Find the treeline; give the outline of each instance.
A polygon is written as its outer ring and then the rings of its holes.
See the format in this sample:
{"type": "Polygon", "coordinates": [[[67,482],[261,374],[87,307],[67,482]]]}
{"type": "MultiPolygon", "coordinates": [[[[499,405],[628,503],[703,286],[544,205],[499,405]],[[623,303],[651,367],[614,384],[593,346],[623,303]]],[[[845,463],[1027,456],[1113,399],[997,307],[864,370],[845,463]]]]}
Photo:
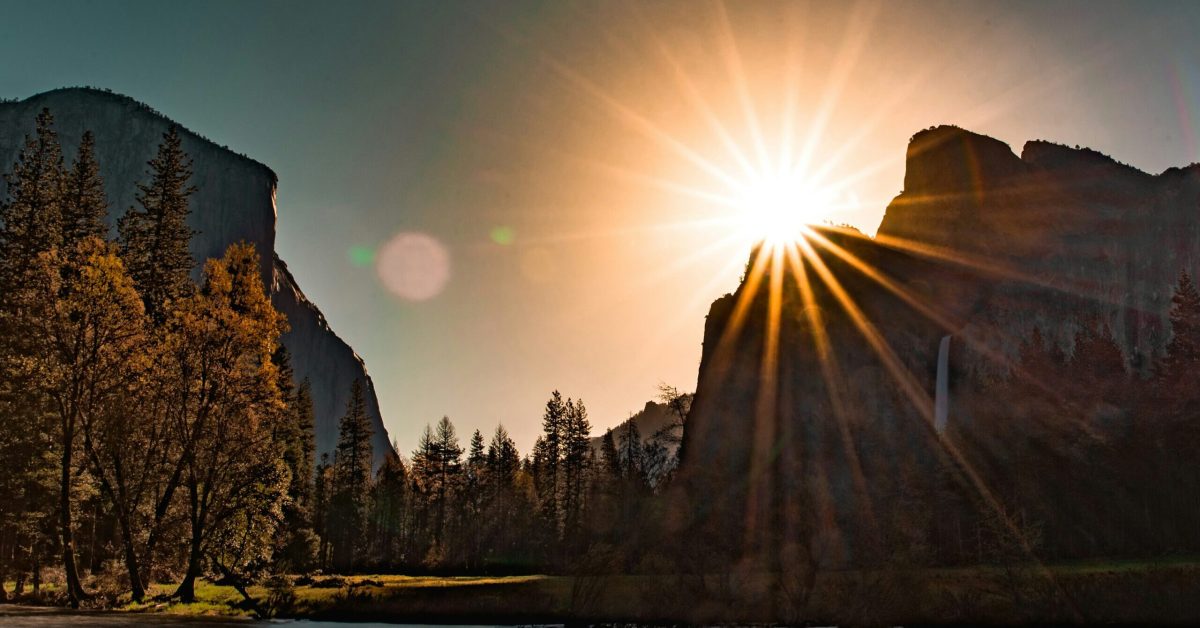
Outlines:
{"type": "Polygon", "coordinates": [[[368,569],[473,572],[567,569],[590,550],[632,559],[646,542],[637,531],[657,506],[651,496],[669,479],[690,396],[665,387],[662,393],[677,421],[645,442],[632,422],[593,448],[585,404],[554,393],[545,406],[542,437],[524,458],[501,426],[486,444],[478,430],[463,447],[448,417],[428,428],[409,461],[391,453],[376,470],[362,382],[354,382],[334,453],[315,460],[313,409],[309,382],[295,382],[286,350],[278,342],[287,325],[263,288],[259,255],[250,244],[235,244],[219,259],[206,260],[198,275],[189,248],[194,233],[188,226],[192,165],[173,126],[167,130],[130,207],[117,221],[114,240],[104,219],[110,212],[91,133],[84,133],[73,161],[66,163],[48,110],[43,110],[7,178],[8,194],[0,209],[0,574],[0,600],[10,596],[3,584],[15,581],[14,595],[41,594],[44,578],[71,605],[128,592],[135,601],[146,599],[152,583],[175,583],[172,598],[193,602],[197,577],[233,584],[251,601],[243,586],[268,573],[351,572],[368,569]]]}
{"type": "Polygon", "coordinates": [[[191,166],[175,128],[168,129],[136,193],[137,204],[119,218],[114,241],[104,220],[109,210],[91,133],[84,133],[73,161],[65,164],[50,112],[43,110],[7,178],[8,195],[0,209],[0,522],[0,598],[8,597],[2,583],[15,580],[16,594],[40,588],[43,573],[54,573],[60,594],[73,605],[92,597],[104,578],[143,600],[150,582],[178,582],[175,595],[186,601],[194,599],[196,578],[213,573],[235,579],[277,563],[310,533],[298,508],[311,481],[312,412],[307,385],[293,386],[287,355],[278,342],[287,325],[264,291],[258,252],[248,244],[231,245],[222,258],[206,260],[196,282],[189,247],[193,232],[188,226],[191,166]]]}
{"type": "Polygon", "coordinates": [[[913,455],[901,462],[892,477],[876,479],[871,488],[875,503],[884,504],[889,515],[876,535],[882,551],[865,552],[868,562],[930,566],[953,565],[1025,565],[1034,560],[1053,562],[1092,559],[1192,556],[1200,551],[1200,469],[1195,462],[1200,446],[1200,395],[1200,293],[1188,273],[1181,273],[1174,289],[1165,350],[1141,373],[1131,362],[1105,322],[1092,317],[1072,322],[1074,333],[1063,339],[1034,327],[1005,371],[965,369],[952,384],[950,421],[944,439],[954,448],[955,458],[913,455]]]}
{"type": "Polygon", "coordinates": [[[936,491],[926,496],[932,506],[929,536],[922,540],[940,562],[988,562],[988,547],[1014,546],[1018,531],[1042,560],[1121,556],[1138,557],[1200,553],[1200,503],[1200,471],[1195,457],[1200,448],[1200,386],[1200,293],[1189,274],[1182,272],[1174,289],[1165,354],[1156,359],[1147,373],[1137,373],[1105,324],[1086,320],[1074,336],[1069,352],[1037,330],[1026,340],[1010,376],[999,379],[975,378],[961,386],[954,406],[962,408],[964,421],[952,424],[951,435],[988,485],[994,487],[1004,517],[984,508],[992,517],[967,517],[966,504],[936,491]]]}
{"type": "Polygon", "coordinates": [[[543,431],[529,455],[523,457],[502,425],[487,440],[477,429],[463,446],[449,417],[427,427],[409,461],[391,452],[377,472],[371,475],[370,427],[362,405],[361,386],[356,383],[348,412],[340,422],[338,446],[332,459],[325,455],[316,469],[312,519],[321,544],[309,563],[292,565],[293,570],[306,571],[315,568],[333,572],[388,571],[451,573],[497,573],[633,568],[652,539],[644,537],[645,523],[661,515],[662,503],[654,498],[669,479],[677,460],[667,445],[677,441],[692,397],[665,386],[660,392],[677,421],[645,441],[631,420],[616,433],[607,430],[597,447],[592,444],[586,408],[582,400],[564,399],[556,390],[546,403],[542,419],[543,431]]]}

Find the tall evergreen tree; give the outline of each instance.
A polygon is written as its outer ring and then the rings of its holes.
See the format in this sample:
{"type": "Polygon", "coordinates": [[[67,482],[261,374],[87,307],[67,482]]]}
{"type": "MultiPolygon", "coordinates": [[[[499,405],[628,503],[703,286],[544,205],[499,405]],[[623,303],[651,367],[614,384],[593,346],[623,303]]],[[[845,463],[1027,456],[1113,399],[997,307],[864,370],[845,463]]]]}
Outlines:
{"type": "Polygon", "coordinates": [[[1167,376],[1181,377],[1193,374],[1200,362],[1200,294],[1187,271],[1181,273],[1172,297],[1172,306],[1169,313],[1172,335],[1167,347],[1161,370],[1167,376]]]}
{"type": "Polygon", "coordinates": [[[563,507],[561,491],[563,480],[561,465],[563,457],[567,414],[567,406],[560,393],[556,389],[546,404],[543,416],[543,433],[534,447],[534,462],[536,474],[536,487],[539,503],[539,513],[545,530],[554,541],[561,540],[563,507]]]}
{"type": "Polygon", "coordinates": [[[4,286],[3,294],[15,288],[23,273],[31,272],[38,253],[58,247],[62,242],[62,210],[63,158],[57,135],[53,128],[53,117],[47,108],[36,116],[35,135],[27,137],[11,173],[5,176],[8,187],[8,200],[0,205],[0,220],[3,224],[0,234],[0,286],[4,286]]]}
{"type": "Polygon", "coordinates": [[[486,457],[484,441],[480,430],[475,429],[470,440],[464,477],[461,513],[464,522],[462,539],[467,545],[464,552],[468,569],[476,566],[482,557],[485,530],[483,526],[476,523],[481,521],[485,505],[486,457]]]}
{"type": "Polygon", "coordinates": [[[372,537],[372,556],[377,564],[385,568],[394,568],[403,558],[407,517],[408,495],[408,472],[403,462],[393,449],[387,455],[376,476],[372,491],[372,515],[371,519],[372,537]]]}
{"type": "Polygon", "coordinates": [[[435,428],[427,427],[413,456],[412,469],[414,485],[420,499],[422,538],[429,549],[425,559],[428,566],[439,566],[444,560],[448,549],[453,501],[459,491],[462,470],[461,457],[463,452],[450,419],[444,415],[435,428]]]}
{"type": "Polygon", "coordinates": [[[331,512],[333,489],[333,470],[328,453],[322,453],[320,463],[314,468],[313,511],[312,517],[313,526],[319,540],[316,562],[317,568],[325,569],[329,567],[332,530],[331,525],[331,512]]]}
{"type": "Polygon", "coordinates": [[[647,484],[643,455],[644,450],[639,428],[635,422],[631,420],[626,422],[626,426],[621,438],[619,453],[623,477],[628,482],[638,485],[647,484]]]}
{"type": "Polygon", "coordinates": [[[65,249],[70,249],[77,243],[89,237],[106,238],[107,228],[104,221],[108,208],[103,182],[95,156],[94,137],[90,131],[86,131],[82,137],[78,153],[69,171],[65,172],[61,210],[62,220],[62,238],[65,249]]]}
{"type": "Polygon", "coordinates": [[[472,467],[482,467],[485,461],[485,454],[484,441],[480,431],[477,429],[473,432],[469,447],[468,460],[468,465],[472,467]]]}
{"type": "Polygon", "coordinates": [[[138,183],[137,201],[141,210],[130,207],[118,223],[122,255],[146,306],[146,312],[153,322],[160,323],[165,319],[164,304],[187,294],[193,288],[189,278],[194,262],[189,250],[190,241],[195,232],[185,223],[190,211],[188,199],[197,189],[187,183],[192,175],[192,160],[183,152],[177,128],[172,126],[164,135],[155,158],[148,162],[150,183],[138,183]]]}
{"type": "MultiPolygon", "coordinates": [[[[61,266],[63,162],[61,149],[53,125],[53,117],[46,108],[36,116],[34,137],[28,136],[12,172],[6,176],[9,197],[0,207],[0,339],[0,403],[8,407],[1,409],[16,414],[27,429],[51,426],[45,420],[47,403],[38,366],[43,355],[38,343],[48,340],[39,335],[38,303],[46,301],[37,288],[46,282],[45,263],[51,260],[61,266]]],[[[69,601],[75,607],[84,595],[76,565],[72,528],[71,477],[75,439],[74,423],[61,421],[57,422],[57,449],[61,471],[59,485],[59,532],[69,601]]]]}
{"type": "Polygon", "coordinates": [[[362,381],[357,378],[352,385],[346,412],[339,422],[339,438],[334,459],[334,493],[332,503],[332,512],[334,523],[334,567],[347,574],[360,564],[367,547],[367,529],[372,473],[372,430],[367,413],[362,381]]]}
{"type": "Polygon", "coordinates": [[[487,448],[486,459],[484,518],[484,560],[513,560],[524,535],[524,517],[527,513],[518,488],[518,478],[521,473],[521,459],[515,444],[503,426],[498,425],[487,448]]]}
{"type": "Polygon", "coordinates": [[[601,440],[601,457],[600,461],[605,475],[609,478],[614,480],[619,478],[622,470],[620,456],[617,450],[613,433],[611,428],[606,430],[601,440]]]}
{"type": "MultiPolygon", "coordinates": [[[[288,402],[280,437],[284,460],[290,472],[287,504],[284,510],[283,532],[279,539],[281,544],[277,549],[277,562],[291,571],[303,572],[310,570],[318,550],[313,520],[314,462],[314,417],[310,383],[307,378],[291,391],[283,390],[288,402]]],[[[288,385],[292,377],[291,367],[281,364],[281,387],[288,385]]],[[[286,364],[286,359],[277,360],[286,364]]]]}
{"type": "Polygon", "coordinates": [[[35,376],[28,357],[35,355],[33,326],[36,322],[30,313],[37,300],[35,290],[39,254],[59,247],[62,240],[61,210],[62,156],[50,111],[44,109],[36,118],[35,134],[27,137],[11,173],[5,175],[9,196],[0,206],[0,403],[9,404],[8,412],[20,413],[28,426],[36,423],[34,415],[40,413],[40,403],[31,380],[35,376]]]}
{"type": "Polygon", "coordinates": [[[563,480],[563,518],[564,534],[574,537],[580,534],[585,517],[585,499],[590,471],[591,452],[590,429],[586,408],[582,400],[572,401],[568,399],[565,408],[563,435],[562,470],[563,480]]]}

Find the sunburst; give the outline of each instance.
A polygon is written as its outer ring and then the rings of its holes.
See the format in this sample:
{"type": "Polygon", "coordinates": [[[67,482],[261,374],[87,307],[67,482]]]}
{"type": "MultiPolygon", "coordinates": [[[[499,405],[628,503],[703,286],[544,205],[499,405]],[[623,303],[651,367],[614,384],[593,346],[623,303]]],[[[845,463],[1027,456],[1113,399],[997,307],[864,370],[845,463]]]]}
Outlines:
{"type": "MultiPolygon", "coordinates": [[[[796,109],[798,82],[789,77],[784,90],[784,116],[779,129],[764,130],[724,5],[716,4],[717,45],[743,113],[748,142],[738,143],[736,134],[705,98],[664,41],[654,41],[683,97],[707,125],[727,155],[713,156],[676,136],[580,72],[550,55],[541,56],[546,67],[620,121],[701,174],[702,181],[681,182],[622,165],[589,163],[611,175],[666,191],[705,208],[705,216],[676,223],[652,225],[651,230],[682,229],[719,230],[711,244],[646,276],[646,281],[664,281],[707,256],[731,254],[737,264],[752,247],[762,247],[748,268],[714,352],[733,351],[765,286],[767,302],[759,376],[761,391],[755,407],[750,497],[746,513],[748,533],[752,533],[762,491],[772,490],[765,462],[774,454],[780,437],[773,423],[780,356],[779,338],[783,314],[782,277],[791,272],[797,280],[816,354],[829,399],[864,512],[864,519],[875,520],[865,478],[846,419],[849,387],[824,326],[837,309],[879,359],[882,369],[929,427],[932,443],[953,460],[979,498],[1003,515],[1003,510],[991,489],[949,438],[933,430],[933,402],[928,391],[897,355],[877,320],[872,322],[825,260],[834,256],[853,272],[860,273],[940,326],[957,329],[959,323],[822,234],[814,225],[838,221],[839,214],[858,206],[848,188],[892,161],[871,162],[833,179],[854,147],[868,138],[890,108],[919,86],[935,68],[922,68],[904,90],[879,103],[878,109],[859,124],[856,133],[816,163],[831,114],[869,36],[877,4],[857,4],[818,108],[804,115],[796,109]],[[817,307],[813,284],[820,283],[833,302],[817,307]]],[[[1006,277],[1030,279],[1001,264],[894,238],[879,238],[878,245],[1006,277]]],[[[580,234],[571,237],[607,237],[622,234],[580,234]]],[[[1020,532],[1005,518],[1011,531],[1020,539],[1020,532]]],[[[731,362],[715,358],[717,369],[731,362]]],[[[799,67],[790,57],[788,67],[799,67]]],[[[568,156],[585,163],[586,157],[568,156]]]]}

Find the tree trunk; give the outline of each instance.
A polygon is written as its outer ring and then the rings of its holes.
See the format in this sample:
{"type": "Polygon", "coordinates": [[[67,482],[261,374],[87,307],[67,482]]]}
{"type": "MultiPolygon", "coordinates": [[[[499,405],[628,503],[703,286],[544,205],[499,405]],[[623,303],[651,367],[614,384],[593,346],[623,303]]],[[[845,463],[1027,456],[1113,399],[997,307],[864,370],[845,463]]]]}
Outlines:
{"type": "Polygon", "coordinates": [[[187,569],[183,580],[173,595],[185,603],[191,603],[195,601],[195,579],[199,575],[201,556],[201,529],[199,525],[193,525],[187,569]]]}
{"type": "MultiPolygon", "coordinates": [[[[185,451],[173,471],[155,508],[154,516],[148,536],[146,551],[142,558],[143,562],[141,572],[148,578],[151,574],[156,546],[160,533],[162,524],[173,498],[174,493],[181,481],[184,461],[191,451],[185,451]]],[[[147,586],[149,582],[143,580],[143,586],[147,586]]]]}
{"type": "Polygon", "coordinates": [[[62,442],[60,500],[60,514],[63,560],[68,598],[71,606],[77,609],[80,601],[86,597],[81,584],[76,563],[73,536],[73,527],[70,497],[73,436],[72,426],[66,421],[63,427],[62,442]]]}
{"type": "Polygon", "coordinates": [[[132,598],[133,602],[141,602],[145,596],[145,585],[142,579],[139,565],[134,548],[134,542],[127,515],[122,514],[118,516],[124,548],[124,561],[130,580],[132,598]]]}
{"type": "Polygon", "coordinates": [[[33,551],[32,570],[32,589],[34,597],[39,597],[41,588],[41,575],[40,552],[37,552],[36,545],[33,551]]]}
{"type": "Polygon", "coordinates": [[[223,583],[234,587],[237,592],[241,594],[247,606],[251,608],[261,617],[265,617],[269,615],[263,611],[258,601],[251,596],[246,588],[246,583],[244,579],[217,560],[213,559],[213,563],[221,573],[223,577],[223,583]]]}

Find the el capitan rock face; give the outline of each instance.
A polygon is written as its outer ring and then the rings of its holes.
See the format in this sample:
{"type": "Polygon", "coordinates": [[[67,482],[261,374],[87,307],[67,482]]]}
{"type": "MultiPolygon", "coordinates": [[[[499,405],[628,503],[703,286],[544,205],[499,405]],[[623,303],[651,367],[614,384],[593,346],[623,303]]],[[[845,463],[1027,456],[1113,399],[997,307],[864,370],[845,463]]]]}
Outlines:
{"type": "MultiPolygon", "coordinates": [[[[189,182],[198,189],[190,199],[189,225],[198,232],[191,242],[191,253],[197,262],[222,255],[227,246],[242,239],[255,245],[261,257],[263,282],[270,289],[273,305],[287,316],[291,330],[281,340],[290,352],[297,381],[310,378],[315,411],[317,452],[332,452],[337,439],[338,423],[348,401],[351,381],[361,377],[366,385],[368,413],[373,425],[376,464],[391,447],[379,410],[372,383],[360,358],[330,328],[318,308],[307,299],[274,251],[276,214],[275,199],[277,176],[266,166],[180,128],[183,149],[193,160],[193,176],[189,182]]],[[[163,134],[174,122],[128,97],[94,89],[74,88],[49,91],[18,102],[0,102],[0,170],[8,172],[22,147],[26,135],[32,134],[34,117],[44,108],[50,108],[67,163],[73,158],[84,130],[90,130],[95,136],[96,154],[109,200],[109,226],[135,202],[136,183],[146,180],[146,162],[155,155],[163,134]]],[[[0,180],[0,196],[6,195],[6,185],[0,180]]]]}
{"type": "MultiPolygon", "coordinates": [[[[1008,402],[998,391],[1036,331],[1069,357],[1082,330],[1111,330],[1132,381],[1148,376],[1171,334],[1167,317],[1174,286],[1183,270],[1195,275],[1200,259],[1200,166],[1149,175],[1092,151],[1037,141],[1027,143],[1019,158],[1001,141],[953,127],[938,127],[915,134],[908,149],[904,190],[889,206],[875,239],[844,229],[822,228],[810,240],[820,263],[806,262],[803,270],[764,263],[767,276],[715,301],[708,314],[696,395],[683,443],[679,490],[695,514],[684,525],[730,552],[729,560],[760,562],[774,568],[805,560],[827,566],[884,562],[933,538],[962,540],[964,503],[982,498],[968,466],[1007,478],[981,461],[964,464],[963,451],[980,451],[977,431],[1008,402]],[[949,366],[950,427],[943,433],[934,428],[934,394],[940,341],[951,335],[949,366]],[[849,309],[817,268],[823,264],[855,304],[849,309]],[[777,332],[768,323],[772,308],[782,312],[777,332]],[[778,296],[771,297],[771,275],[780,275],[778,296]],[[874,269],[874,278],[848,259],[874,269]]],[[[1079,423],[1060,428],[1088,436],[1027,435],[1035,441],[1116,443],[1130,430],[1129,407],[1108,399],[1107,389],[1071,406],[1079,423]]],[[[1153,537],[1157,533],[1114,517],[1091,523],[1088,539],[1054,546],[1064,556],[1096,555],[1121,535],[1153,537]]],[[[1067,538],[1068,514],[1097,508],[1070,488],[1077,478],[1048,493],[1046,511],[1067,538]]],[[[1083,455],[1069,447],[1061,455],[1064,470],[1083,455]]],[[[1137,486],[1113,484],[1112,491],[1137,491],[1137,486]]],[[[936,547],[948,555],[963,549],[936,547]]]]}

